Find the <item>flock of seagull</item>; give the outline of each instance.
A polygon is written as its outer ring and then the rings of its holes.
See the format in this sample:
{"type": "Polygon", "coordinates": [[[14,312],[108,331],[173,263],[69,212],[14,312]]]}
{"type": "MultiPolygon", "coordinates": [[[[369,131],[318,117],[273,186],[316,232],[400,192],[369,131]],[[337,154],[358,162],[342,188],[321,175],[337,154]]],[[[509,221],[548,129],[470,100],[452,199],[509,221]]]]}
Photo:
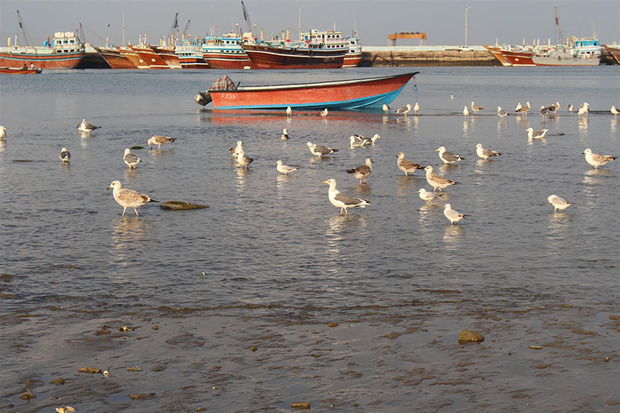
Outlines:
{"type": "MultiPolygon", "coordinates": [[[[406,176],[413,175],[416,170],[424,170],[427,183],[433,188],[432,193],[423,188],[417,191],[421,200],[428,202],[432,202],[444,196],[445,189],[458,183],[434,172],[433,166],[423,166],[405,158],[405,153],[398,152],[396,165],[406,176]]],[[[141,194],[134,190],[123,187],[121,181],[113,181],[106,189],[113,189],[113,196],[116,202],[123,207],[123,216],[128,208],[132,208],[138,216],[137,208],[149,202],[157,202],[145,194],[141,194]]],[[[368,200],[345,194],[337,190],[337,181],[331,178],[322,182],[329,185],[328,198],[331,204],[340,209],[340,214],[348,216],[348,208],[364,208],[372,203],[368,200]]],[[[345,171],[360,180],[360,185],[365,185],[372,172],[373,158],[366,158],[365,163],[345,171]]],[[[617,156],[593,153],[588,147],[584,152],[586,162],[596,169],[616,159],[617,156]]],[[[245,154],[243,143],[240,139],[236,145],[230,149],[230,153],[239,166],[247,169],[254,160],[245,154]]],[[[381,137],[378,133],[370,138],[357,134],[349,136],[350,149],[375,145],[381,137]]],[[[443,145],[435,150],[444,164],[453,165],[466,159],[447,150],[443,145]]],[[[338,149],[318,144],[307,142],[308,149],[314,156],[324,157],[337,153],[338,149]]],[[[564,210],[574,204],[553,193],[547,200],[553,207],[555,212],[564,210]]],[[[445,216],[453,225],[468,216],[452,209],[451,204],[446,203],[443,208],[445,216]]],[[[134,169],[143,161],[128,148],[126,148],[122,159],[129,169],[134,169]]],[[[161,135],[154,135],[146,142],[150,149],[156,145],[160,151],[161,146],[176,141],[173,138],[161,135]]],[[[480,159],[487,160],[501,155],[501,153],[484,147],[479,142],[476,146],[476,154],[480,159]]],[[[418,102],[394,110],[394,113],[405,116],[413,110],[416,115],[420,112],[420,106],[418,102]]],[[[299,166],[286,165],[279,159],[276,163],[276,169],[279,173],[287,175],[298,170],[299,166]]],[[[76,127],[81,134],[88,134],[101,127],[90,124],[84,119],[76,127]]],[[[544,138],[549,129],[534,131],[531,127],[526,129],[529,141],[544,138]]],[[[560,107],[560,102],[547,106],[541,106],[540,115],[545,116],[555,114],[560,107]]],[[[517,115],[526,116],[531,107],[529,100],[524,106],[519,102],[515,109],[517,115]]],[[[70,163],[71,154],[64,146],[59,155],[62,163],[70,163]]],[[[587,116],[590,105],[586,102],[578,110],[578,116],[587,116]]],[[[476,114],[483,109],[472,100],[470,107],[472,112],[476,114]]],[[[0,125],[0,140],[6,140],[6,128],[0,125]]],[[[280,139],[284,141],[289,139],[288,129],[283,129],[280,139]]],[[[497,115],[503,118],[509,114],[498,106],[497,115]]],[[[466,105],[462,114],[469,117],[471,113],[466,105]]],[[[319,112],[321,117],[328,117],[328,109],[319,112]]],[[[383,105],[383,109],[386,114],[392,110],[387,105],[383,105]]],[[[615,115],[620,113],[613,105],[610,112],[615,115]]],[[[290,107],[286,109],[287,118],[293,115],[290,107]]],[[[572,105],[568,105],[568,110],[573,111],[572,105]]]]}

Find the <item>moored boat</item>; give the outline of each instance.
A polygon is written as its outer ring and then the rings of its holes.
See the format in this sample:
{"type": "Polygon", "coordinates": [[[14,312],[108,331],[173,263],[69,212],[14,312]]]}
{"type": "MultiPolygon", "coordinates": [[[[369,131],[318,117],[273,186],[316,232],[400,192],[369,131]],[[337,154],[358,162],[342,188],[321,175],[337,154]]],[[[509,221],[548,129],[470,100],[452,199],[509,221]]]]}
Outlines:
{"type": "Polygon", "coordinates": [[[136,69],[137,66],[124,54],[117,49],[112,47],[104,46],[100,47],[94,47],[99,53],[100,55],[107,63],[112,69],[136,69]]]}
{"type": "Polygon", "coordinates": [[[490,53],[504,66],[511,66],[511,64],[504,56],[501,51],[501,47],[497,46],[482,45],[490,53]]]}
{"type": "Polygon", "coordinates": [[[74,32],[56,32],[51,42],[42,46],[17,46],[17,45],[0,48],[0,67],[21,68],[25,65],[31,67],[46,69],[69,69],[77,67],[84,58],[86,54],[84,45],[79,39],[74,32]]]}
{"type": "Polygon", "coordinates": [[[326,108],[340,110],[367,108],[380,108],[385,104],[389,104],[397,97],[409,80],[419,72],[410,72],[397,75],[358,79],[343,80],[298,84],[259,86],[247,86],[239,87],[227,76],[221,78],[212,84],[210,89],[199,93],[195,99],[198,104],[205,105],[212,101],[215,109],[283,109],[290,107],[294,110],[321,110],[326,108]]]}
{"type": "Polygon", "coordinates": [[[204,60],[212,69],[243,69],[247,67],[255,68],[255,66],[241,46],[242,37],[235,33],[231,32],[220,36],[207,36],[202,47],[204,60]]]}
{"type": "Polygon", "coordinates": [[[168,68],[173,69],[182,69],[179,58],[175,52],[175,46],[169,46],[163,45],[165,46],[150,46],[164,61],[168,66],[168,68]]]}
{"type": "Polygon", "coordinates": [[[138,69],[150,69],[150,67],[132,48],[128,46],[116,46],[116,49],[126,58],[138,69]]]}
{"type": "Polygon", "coordinates": [[[338,68],[342,67],[347,49],[327,49],[304,47],[277,45],[263,43],[261,44],[242,44],[241,46],[244,51],[256,66],[260,69],[315,69],[338,68]]]}
{"type": "Polygon", "coordinates": [[[38,74],[42,72],[42,68],[29,69],[31,68],[16,68],[0,67],[0,74],[38,74]]]}
{"type": "Polygon", "coordinates": [[[204,58],[203,47],[204,42],[198,39],[188,38],[181,43],[181,45],[177,45],[175,49],[175,53],[178,57],[181,67],[185,69],[206,69],[210,67],[204,58]]]}
{"type": "Polygon", "coordinates": [[[357,67],[360,63],[362,59],[362,48],[359,42],[359,38],[354,36],[353,36],[348,39],[348,49],[343,62],[343,68],[357,67]]]}
{"type": "Polygon", "coordinates": [[[613,64],[617,65],[620,64],[620,45],[614,44],[610,45],[605,45],[604,47],[606,54],[607,55],[611,57],[611,59],[608,59],[613,61],[613,64]]]}
{"type": "Polygon", "coordinates": [[[505,66],[595,66],[600,64],[601,52],[601,47],[598,40],[593,38],[577,38],[571,35],[566,44],[550,45],[552,44],[531,46],[530,47],[520,46],[485,47],[490,52],[505,66]]]}
{"type": "Polygon", "coordinates": [[[128,45],[128,47],[134,51],[147,66],[151,69],[169,69],[170,67],[162,57],[149,45],[141,42],[137,45],[128,45]]]}

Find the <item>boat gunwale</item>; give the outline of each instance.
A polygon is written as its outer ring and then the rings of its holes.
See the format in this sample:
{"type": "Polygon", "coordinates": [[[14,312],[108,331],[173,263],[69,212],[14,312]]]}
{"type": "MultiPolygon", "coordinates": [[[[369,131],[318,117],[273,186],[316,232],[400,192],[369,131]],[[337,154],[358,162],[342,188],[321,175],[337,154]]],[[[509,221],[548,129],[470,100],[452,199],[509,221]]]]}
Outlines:
{"type": "Polygon", "coordinates": [[[364,83],[394,79],[408,76],[413,77],[420,72],[418,71],[414,72],[410,72],[396,75],[391,75],[379,77],[343,80],[328,81],[297,84],[274,85],[254,86],[243,86],[233,90],[217,90],[209,89],[208,93],[222,93],[247,92],[266,91],[291,89],[310,88],[317,88],[335,86],[342,86],[359,83],[364,83]]]}

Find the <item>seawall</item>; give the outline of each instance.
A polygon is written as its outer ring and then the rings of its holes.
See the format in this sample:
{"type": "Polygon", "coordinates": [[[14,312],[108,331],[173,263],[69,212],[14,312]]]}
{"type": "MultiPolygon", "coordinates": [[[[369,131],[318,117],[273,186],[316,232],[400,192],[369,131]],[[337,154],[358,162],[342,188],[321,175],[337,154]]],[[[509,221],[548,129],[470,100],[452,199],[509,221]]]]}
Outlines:
{"type": "Polygon", "coordinates": [[[462,46],[362,46],[362,59],[360,66],[372,67],[425,66],[499,66],[502,64],[482,46],[472,46],[468,47],[462,46]]]}

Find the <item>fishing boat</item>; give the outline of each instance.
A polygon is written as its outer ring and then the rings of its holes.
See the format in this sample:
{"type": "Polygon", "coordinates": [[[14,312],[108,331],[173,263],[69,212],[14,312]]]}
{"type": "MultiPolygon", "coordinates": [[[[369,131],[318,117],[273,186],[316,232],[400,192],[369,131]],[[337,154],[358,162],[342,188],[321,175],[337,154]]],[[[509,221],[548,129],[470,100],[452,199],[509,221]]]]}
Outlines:
{"type": "Polygon", "coordinates": [[[16,68],[0,67],[0,74],[38,74],[42,72],[42,68],[16,68]]]}
{"type": "Polygon", "coordinates": [[[420,72],[411,72],[395,75],[357,79],[329,81],[311,83],[259,86],[240,86],[236,84],[227,76],[219,78],[207,91],[201,92],[195,97],[196,102],[203,106],[212,101],[215,109],[274,109],[283,110],[290,106],[293,110],[318,110],[327,109],[343,110],[367,108],[381,108],[383,104],[389,104],[398,96],[409,80],[420,72]]]}
{"type": "Polygon", "coordinates": [[[84,45],[79,39],[74,32],[56,32],[50,42],[45,42],[44,46],[19,46],[10,44],[6,47],[0,48],[0,67],[21,68],[25,65],[29,67],[32,65],[37,68],[48,69],[69,69],[77,67],[84,58],[86,54],[84,45]]]}
{"type": "Polygon", "coordinates": [[[345,50],[345,55],[342,67],[354,67],[358,66],[362,58],[362,49],[357,35],[346,38],[342,32],[334,30],[324,30],[310,29],[310,31],[300,33],[300,40],[297,46],[305,47],[313,49],[345,50]]]}
{"type": "Polygon", "coordinates": [[[598,40],[594,38],[578,38],[570,36],[566,44],[550,45],[537,45],[528,47],[522,46],[508,46],[496,47],[492,50],[485,46],[504,66],[595,66],[600,64],[601,52],[601,47],[598,40]]]}
{"type": "Polygon", "coordinates": [[[116,49],[126,58],[133,64],[135,68],[140,69],[150,69],[150,66],[130,47],[131,45],[126,46],[116,46],[116,49]]]}
{"type": "Polygon", "coordinates": [[[257,68],[262,69],[316,69],[339,68],[343,66],[346,50],[340,49],[327,49],[311,48],[295,45],[289,46],[263,43],[261,44],[243,44],[240,46],[257,68]]]}
{"type": "Polygon", "coordinates": [[[151,69],[169,69],[170,67],[166,62],[150,45],[146,43],[146,35],[143,41],[140,37],[138,45],[128,45],[128,47],[136,53],[144,63],[151,69]]]}
{"type": "Polygon", "coordinates": [[[137,66],[127,57],[127,55],[122,53],[117,49],[113,47],[105,46],[101,46],[99,47],[95,47],[99,54],[106,62],[110,68],[115,69],[136,69],[137,66]]]}
{"type": "Polygon", "coordinates": [[[362,59],[362,48],[359,42],[359,37],[353,36],[348,38],[348,49],[343,62],[343,68],[357,67],[360,63],[362,59]]]}
{"type": "Polygon", "coordinates": [[[214,69],[233,69],[256,68],[241,46],[243,39],[238,33],[230,32],[219,36],[206,36],[205,41],[202,47],[203,57],[209,66],[214,69]]]}
{"type": "Polygon", "coordinates": [[[175,51],[175,46],[171,45],[163,45],[159,46],[150,46],[164,61],[168,66],[169,69],[181,69],[182,67],[180,60],[178,56],[175,51]]]}
{"type": "Polygon", "coordinates": [[[178,57],[180,64],[183,69],[205,69],[209,68],[209,64],[205,61],[202,47],[204,43],[202,40],[196,39],[190,37],[182,42],[181,45],[177,45],[175,49],[175,53],[178,57]]]}
{"type": "Polygon", "coordinates": [[[620,64],[620,45],[616,44],[611,44],[613,45],[605,45],[604,48],[607,55],[611,57],[612,63],[616,65],[620,64]]]}

